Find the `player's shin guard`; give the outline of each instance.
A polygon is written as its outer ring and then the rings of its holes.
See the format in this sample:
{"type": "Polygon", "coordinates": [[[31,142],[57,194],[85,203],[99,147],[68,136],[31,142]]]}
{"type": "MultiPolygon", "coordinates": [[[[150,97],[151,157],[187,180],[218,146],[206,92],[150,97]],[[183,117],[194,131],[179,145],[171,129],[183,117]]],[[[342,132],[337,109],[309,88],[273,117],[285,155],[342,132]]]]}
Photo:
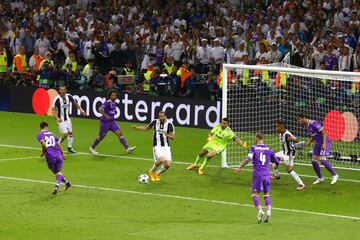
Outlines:
{"type": "Polygon", "coordinates": [[[325,168],[330,172],[333,177],[334,175],[335,177],[336,173],[333,169],[331,165],[327,160],[323,159],[321,160],[320,161],[325,168]]]}
{"type": "Polygon", "coordinates": [[[68,148],[72,148],[73,142],[73,136],[72,135],[70,136],[69,134],[68,139],[68,148]]]}
{"type": "Polygon", "coordinates": [[[155,162],[153,166],[151,167],[149,171],[151,172],[155,172],[158,167],[159,167],[161,163],[159,163],[155,162]]]}
{"type": "Polygon", "coordinates": [[[292,170],[289,174],[291,175],[296,182],[300,185],[304,185],[304,184],[301,179],[296,172],[292,170]]]}
{"type": "Polygon", "coordinates": [[[206,156],[200,168],[202,171],[208,164],[208,159],[206,156]]]}
{"type": "Polygon", "coordinates": [[[66,183],[70,182],[62,175],[62,177],[61,181],[66,184],[66,183]]]}
{"type": "Polygon", "coordinates": [[[265,205],[267,209],[267,212],[271,212],[271,203],[270,196],[269,195],[265,195],[263,196],[265,203],[265,205]]]}
{"type": "Polygon", "coordinates": [[[93,143],[91,147],[94,149],[96,148],[96,147],[100,142],[99,138],[96,138],[93,143]]]}
{"type": "Polygon", "coordinates": [[[262,209],[260,201],[258,195],[253,195],[252,198],[255,208],[259,211],[263,210],[262,209]]]}
{"type": "Polygon", "coordinates": [[[198,165],[201,159],[202,158],[198,155],[196,158],[196,159],[194,163],[194,165],[198,165]]]}
{"type": "Polygon", "coordinates": [[[163,173],[169,169],[169,166],[164,165],[157,171],[157,175],[158,173],[159,175],[163,173]]]}
{"type": "Polygon", "coordinates": [[[61,174],[60,172],[55,175],[56,181],[56,185],[60,185],[61,182],[63,178],[62,172],[61,174]]]}
{"type": "Polygon", "coordinates": [[[321,170],[320,167],[319,163],[315,160],[312,160],[312,162],[313,168],[315,172],[318,177],[318,178],[322,178],[321,170]]]}
{"type": "Polygon", "coordinates": [[[124,137],[123,136],[119,137],[120,144],[121,143],[124,147],[126,149],[130,148],[129,147],[124,137]]]}

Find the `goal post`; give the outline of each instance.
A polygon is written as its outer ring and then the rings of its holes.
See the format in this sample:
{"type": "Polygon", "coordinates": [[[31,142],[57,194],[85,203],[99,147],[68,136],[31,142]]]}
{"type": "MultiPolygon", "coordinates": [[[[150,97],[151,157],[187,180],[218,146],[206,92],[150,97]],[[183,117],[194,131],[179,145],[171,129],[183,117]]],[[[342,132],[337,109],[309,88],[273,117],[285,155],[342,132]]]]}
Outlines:
{"type": "MultiPolygon", "coordinates": [[[[250,146],[255,143],[255,133],[262,132],[265,136],[265,143],[275,151],[280,151],[281,147],[279,138],[275,132],[276,121],[284,121],[288,130],[302,140],[308,140],[307,129],[297,122],[298,114],[303,112],[309,115],[311,119],[321,121],[331,141],[331,152],[328,160],[337,168],[351,168],[360,170],[360,139],[359,130],[360,108],[360,73],[306,69],[293,66],[283,63],[272,65],[251,65],[223,64],[222,73],[222,117],[227,117],[230,122],[230,126],[235,133],[250,146]]],[[[227,150],[222,153],[222,167],[229,167],[238,166],[241,161],[245,159],[247,152],[234,143],[229,143],[227,150]]],[[[295,164],[301,164],[310,165],[312,148],[310,147],[298,151],[295,160],[295,164]]]]}

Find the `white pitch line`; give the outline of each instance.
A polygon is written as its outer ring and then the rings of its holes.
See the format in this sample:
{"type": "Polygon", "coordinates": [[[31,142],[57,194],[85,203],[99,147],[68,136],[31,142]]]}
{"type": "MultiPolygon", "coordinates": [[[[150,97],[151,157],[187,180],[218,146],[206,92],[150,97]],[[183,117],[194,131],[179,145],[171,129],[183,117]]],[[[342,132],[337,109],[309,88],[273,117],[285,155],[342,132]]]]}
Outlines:
{"type": "Polygon", "coordinates": [[[12,158],[8,158],[0,159],[0,161],[5,161],[20,160],[31,159],[40,158],[40,156],[32,156],[30,157],[22,157],[12,158]]]}
{"type": "MultiPolygon", "coordinates": [[[[219,204],[253,208],[253,205],[247,204],[243,204],[235,202],[231,202],[218,200],[214,200],[202,198],[183,196],[164,194],[148,192],[143,192],[131,190],[119,189],[104,187],[91,186],[83,185],[74,185],[72,186],[85,189],[92,189],[106,191],[117,192],[140,195],[160,197],[167,198],[187,200],[193,201],[204,202],[219,204]]],[[[273,210],[296,213],[300,213],[305,214],[322,216],[339,218],[355,220],[360,220],[360,217],[353,216],[343,215],[328,213],[315,212],[302,210],[272,207],[273,210]]],[[[26,182],[39,183],[48,184],[52,185],[55,183],[51,182],[38,180],[22,178],[10,177],[4,176],[0,176],[0,179],[20,181],[26,182]]]]}
{"type": "MultiPolygon", "coordinates": [[[[132,159],[146,161],[154,161],[153,159],[149,158],[136,157],[126,156],[107,154],[102,154],[100,153],[96,155],[90,154],[92,153],[82,152],[77,152],[77,154],[71,154],[71,156],[86,155],[96,156],[107,157],[115,158],[132,159]]],[[[22,149],[39,150],[40,152],[40,148],[23,146],[11,145],[0,144],[0,147],[19,148],[22,149]]],[[[350,179],[344,179],[340,177],[338,181],[360,183],[360,180],[350,179]]],[[[311,178],[315,178],[316,177],[311,175],[297,174],[301,177],[311,178]]],[[[187,165],[191,163],[185,162],[179,162],[173,161],[173,163],[181,165],[187,165]]],[[[220,166],[212,165],[208,165],[208,167],[212,167],[217,168],[220,166]]],[[[280,173],[280,175],[284,175],[287,176],[290,174],[286,173],[280,173]]],[[[251,171],[253,170],[247,169],[243,169],[243,171],[251,171]]]]}

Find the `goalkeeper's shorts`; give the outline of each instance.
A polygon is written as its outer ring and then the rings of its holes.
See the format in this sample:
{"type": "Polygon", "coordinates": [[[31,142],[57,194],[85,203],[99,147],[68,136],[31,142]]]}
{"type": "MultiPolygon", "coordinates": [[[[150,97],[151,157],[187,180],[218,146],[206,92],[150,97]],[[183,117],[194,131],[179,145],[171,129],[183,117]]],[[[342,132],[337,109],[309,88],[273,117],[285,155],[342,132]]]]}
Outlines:
{"type": "Polygon", "coordinates": [[[203,149],[208,150],[206,151],[211,152],[213,150],[215,150],[217,154],[218,154],[224,151],[226,147],[217,143],[216,143],[212,141],[209,142],[203,146],[203,149]]]}

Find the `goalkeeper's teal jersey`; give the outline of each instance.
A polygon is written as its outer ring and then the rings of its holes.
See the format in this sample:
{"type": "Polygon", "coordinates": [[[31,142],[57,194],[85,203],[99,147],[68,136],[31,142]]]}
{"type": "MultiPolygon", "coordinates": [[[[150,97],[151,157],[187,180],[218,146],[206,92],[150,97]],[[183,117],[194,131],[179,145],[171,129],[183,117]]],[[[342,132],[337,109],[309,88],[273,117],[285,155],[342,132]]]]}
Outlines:
{"type": "Polygon", "coordinates": [[[224,130],[222,129],[220,124],[216,125],[216,127],[215,125],[211,131],[212,139],[213,137],[212,142],[226,148],[229,141],[236,138],[236,136],[232,130],[228,127],[225,129],[224,130]]]}

